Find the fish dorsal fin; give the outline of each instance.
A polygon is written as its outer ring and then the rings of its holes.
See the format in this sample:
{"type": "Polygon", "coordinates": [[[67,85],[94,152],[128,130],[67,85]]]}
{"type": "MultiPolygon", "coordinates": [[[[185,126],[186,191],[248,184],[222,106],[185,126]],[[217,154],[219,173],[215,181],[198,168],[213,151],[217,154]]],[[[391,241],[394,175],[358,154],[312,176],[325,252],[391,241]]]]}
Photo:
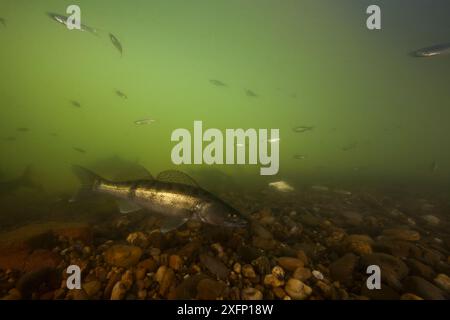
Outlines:
{"type": "Polygon", "coordinates": [[[199,187],[198,183],[195,180],[185,173],[175,170],[167,170],[159,173],[156,179],[160,181],[167,182],[178,183],[192,186],[199,187]]]}

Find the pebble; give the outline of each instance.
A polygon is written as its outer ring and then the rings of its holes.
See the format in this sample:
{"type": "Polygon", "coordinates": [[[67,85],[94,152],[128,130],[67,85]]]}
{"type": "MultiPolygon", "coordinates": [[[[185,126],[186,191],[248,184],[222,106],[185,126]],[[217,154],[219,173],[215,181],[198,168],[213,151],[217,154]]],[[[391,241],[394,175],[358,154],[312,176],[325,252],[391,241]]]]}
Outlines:
{"type": "Polygon", "coordinates": [[[434,280],[434,283],[440,288],[448,293],[450,293],[450,278],[445,274],[438,274],[434,280]]]}
{"type": "Polygon", "coordinates": [[[135,246],[138,246],[144,249],[149,245],[149,240],[147,236],[147,235],[142,232],[133,232],[128,235],[126,240],[127,240],[128,243],[135,246]]]}
{"type": "Polygon", "coordinates": [[[332,279],[336,280],[343,284],[350,284],[353,279],[354,271],[358,263],[359,259],[354,253],[348,253],[331,263],[329,267],[332,279]]]}
{"type": "Polygon", "coordinates": [[[407,229],[395,228],[393,229],[386,229],[383,231],[383,235],[397,240],[410,241],[416,241],[420,240],[420,234],[416,231],[407,229]]]}
{"type": "Polygon", "coordinates": [[[292,299],[297,300],[304,300],[311,295],[312,291],[311,287],[308,286],[301,281],[296,279],[290,278],[286,284],[285,289],[286,292],[292,299]]]}
{"type": "Polygon", "coordinates": [[[128,268],[129,267],[136,265],[139,261],[143,253],[141,248],[136,246],[120,245],[114,245],[108,249],[105,253],[105,258],[106,262],[110,264],[115,266],[128,268]]]}
{"type": "Polygon", "coordinates": [[[85,283],[83,286],[82,286],[88,297],[91,298],[95,297],[100,291],[102,287],[102,285],[100,281],[96,280],[85,283]]]}
{"type": "Polygon", "coordinates": [[[410,276],[404,280],[404,287],[405,291],[415,294],[427,300],[445,300],[445,297],[443,291],[431,283],[424,279],[420,277],[414,276],[410,276]]]}
{"type": "Polygon", "coordinates": [[[242,290],[241,294],[242,300],[261,300],[263,299],[263,295],[261,291],[257,289],[253,288],[246,288],[242,290]]]}
{"type": "Polygon", "coordinates": [[[320,271],[316,270],[314,270],[313,269],[312,274],[316,279],[320,280],[324,280],[324,276],[323,275],[320,271]]]}
{"type": "Polygon", "coordinates": [[[274,289],[272,290],[275,296],[280,299],[283,299],[286,295],[285,290],[284,292],[283,288],[279,287],[274,287],[276,288],[272,288],[274,289]]]}
{"type": "Polygon", "coordinates": [[[202,300],[214,300],[219,298],[223,295],[224,291],[226,288],[226,284],[220,281],[218,281],[211,279],[205,278],[207,279],[204,279],[200,280],[197,286],[197,297],[195,298],[202,300]]]}
{"type": "Polygon", "coordinates": [[[301,267],[295,270],[292,276],[294,278],[304,282],[311,278],[312,274],[309,268],[305,268],[301,267]]]}
{"type": "Polygon", "coordinates": [[[169,267],[176,271],[181,270],[183,266],[183,262],[182,258],[178,255],[171,255],[169,258],[169,267]]]}
{"type": "Polygon", "coordinates": [[[203,265],[214,275],[220,279],[225,280],[226,280],[230,272],[226,265],[221,261],[214,257],[210,256],[206,254],[202,254],[201,256],[200,254],[200,260],[203,265]]]}
{"type": "Polygon", "coordinates": [[[236,274],[240,274],[241,272],[241,264],[237,262],[233,265],[233,270],[236,274]]]}
{"type": "Polygon", "coordinates": [[[440,221],[440,219],[433,215],[426,215],[422,217],[424,218],[423,219],[428,223],[432,225],[439,225],[440,221]]]}
{"type": "Polygon", "coordinates": [[[120,281],[117,281],[112,290],[110,299],[113,300],[123,300],[128,290],[126,285],[120,281]]]}
{"type": "Polygon", "coordinates": [[[140,290],[139,290],[137,294],[137,298],[141,300],[145,300],[147,296],[147,291],[144,289],[140,290]]]}
{"type": "Polygon", "coordinates": [[[242,275],[247,278],[255,278],[256,276],[255,270],[254,270],[252,265],[248,264],[247,264],[242,267],[242,275]]]}
{"type": "Polygon", "coordinates": [[[277,259],[277,263],[283,268],[289,271],[295,271],[297,268],[302,267],[304,266],[304,262],[301,260],[296,258],[288,257],[282,257],[277,259]]]}
{"type": "Polygon", "coordinates": [[[216,253],[219,258],[223,258],[224,256],[224,250],[220,243],[215,243],[211,245],[211,248],[216,251],[216,253]]]}
{"type": "Polygon", "coordinates": [[[264,277],[264,284],[273,287],[279,287],[283,285],[284,285],[284,280],[278,278],[272,274],[269,274],[264,277]]]}
{"type": "Polygon", "coordinates": [[[410,293],[406,293],[404,294],[399,298],[402,300],[422,300],[424,299],[414,294],[410,293]]]}
{"type": "Polygon", "coordinates": [[[393,288],[398,290],[402,289],[401,280],[407,276],[409,269],[404,262],[400,259],[391,255],[383,253],[375,253],[368,255],[366,255],[361,258],[364,269],[371,265],[375,265],[379,266],[382,271],[381,276],[382,281],[393,288]]]}

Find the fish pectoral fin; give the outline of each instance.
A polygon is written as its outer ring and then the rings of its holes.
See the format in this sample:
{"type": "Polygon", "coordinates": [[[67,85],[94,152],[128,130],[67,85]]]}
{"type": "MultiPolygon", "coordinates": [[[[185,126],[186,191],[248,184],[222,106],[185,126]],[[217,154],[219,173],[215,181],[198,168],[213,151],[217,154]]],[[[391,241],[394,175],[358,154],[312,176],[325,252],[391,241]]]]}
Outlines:
{"type": "Polygon", "coordinates": [[[142,209],[140,206],[130,201],[126,200],[118,200],[117,202],[119,207],[119,211],[124,214],[137,211],[142,209]]]}
{"type": "Polygon", "coordinates": [[[166,233],[172,230],[174,230],[178,228],[187,222],[188,218],[165,218],[162,222],[160,228],[161,233],[166,233]]]}

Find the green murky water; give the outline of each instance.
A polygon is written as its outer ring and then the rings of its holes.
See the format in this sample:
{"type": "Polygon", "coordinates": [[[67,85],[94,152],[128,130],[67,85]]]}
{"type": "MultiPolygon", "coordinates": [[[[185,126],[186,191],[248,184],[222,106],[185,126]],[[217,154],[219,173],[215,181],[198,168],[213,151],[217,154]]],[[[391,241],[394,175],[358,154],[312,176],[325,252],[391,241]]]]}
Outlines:
{"type": "MultiPolygon", "coordinates": [[[[263,182],[271,181],[339,183],[345,181],[379,181],[425,183],[440,183],[448,181],[450,153],[446,149],[449,140],[450,56],[422,59],[407,56],[412,50],[449,41],[448,1],[434,1],[432,6],[424,1],[375,1],[382,9],[382,31],[369,31],[365,25],[367,6],[374,1],[289,0],[281,3],[267,0],[196,1],[75,1],[82,11],[82,23],[99,29],[99,37],[86,32],[70,31],[47,16],[47,11],[65,14],[65,8],[74,1],[1,0],[0,15],[6,22],[6,27],[0,26],[0,102],[0,167],[4,178],[18,176],[27,164],[32,164],[46,189],[56,190],[75,186],[76,180],[69,170],[72,163],[88,166],[98,160],[116,155],[131,161],[137,160],[152,172],[174,167],[169,156],[175,143],[170,141],[170,134],[177,128],[192,129],[194,120],[202,120],[205,128],[280,128],[280,173],[274,177],[259,177],[259,166],[216,166],[221,170],[237,177],[263,182]],[[108,33],[113,33],[123,44],[123,57],[111,44],[108,33]],[[291,128],[302,125],[315,127],[311,132],[295,133],[291,128]],[[136,126],[133,121],[144,118],[156,119],[151,125],[136,126]],[[214,86],[209,79],[221,80],[227,87],[214,86]],[[125,93],[129,99],[122,99],[114,93],[115,88],[125,93]],[[259,97],[249,97],[244,90],[252,90],[259,97]],[[306,155],[304,160],[293,159],[295,154],[306,155]],[[71,100],[79,101],[81,108],[73,107],[71,100]],[[437,165],[434,171],[429,168],[434,161],[437,165]],[[24,126],[29,132],[16,131],[24,126]],[[82,148],[85,154],[73,149],[82,148]]],[[[192,169],[181,165],[180,170],[192,169]]]]}

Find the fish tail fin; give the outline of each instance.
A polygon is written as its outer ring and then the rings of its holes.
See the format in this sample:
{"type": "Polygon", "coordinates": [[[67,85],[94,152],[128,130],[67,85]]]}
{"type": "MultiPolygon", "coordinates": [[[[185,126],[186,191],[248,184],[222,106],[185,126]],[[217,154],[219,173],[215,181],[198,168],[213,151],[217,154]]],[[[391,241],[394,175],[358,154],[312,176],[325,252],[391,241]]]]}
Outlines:
{"type": "Polygon", "coordinates": [[[92,197],[94,194],[95,185],[103,179],[98,175],[91,171],[83,167],[77,165],[73,165],[72,168],[73,173],[77,176],[81,183],[81,186],[78,191],[76,195],[72,197],[71,202],[74,202],[80,199],[85,198],[92,197]]]}

